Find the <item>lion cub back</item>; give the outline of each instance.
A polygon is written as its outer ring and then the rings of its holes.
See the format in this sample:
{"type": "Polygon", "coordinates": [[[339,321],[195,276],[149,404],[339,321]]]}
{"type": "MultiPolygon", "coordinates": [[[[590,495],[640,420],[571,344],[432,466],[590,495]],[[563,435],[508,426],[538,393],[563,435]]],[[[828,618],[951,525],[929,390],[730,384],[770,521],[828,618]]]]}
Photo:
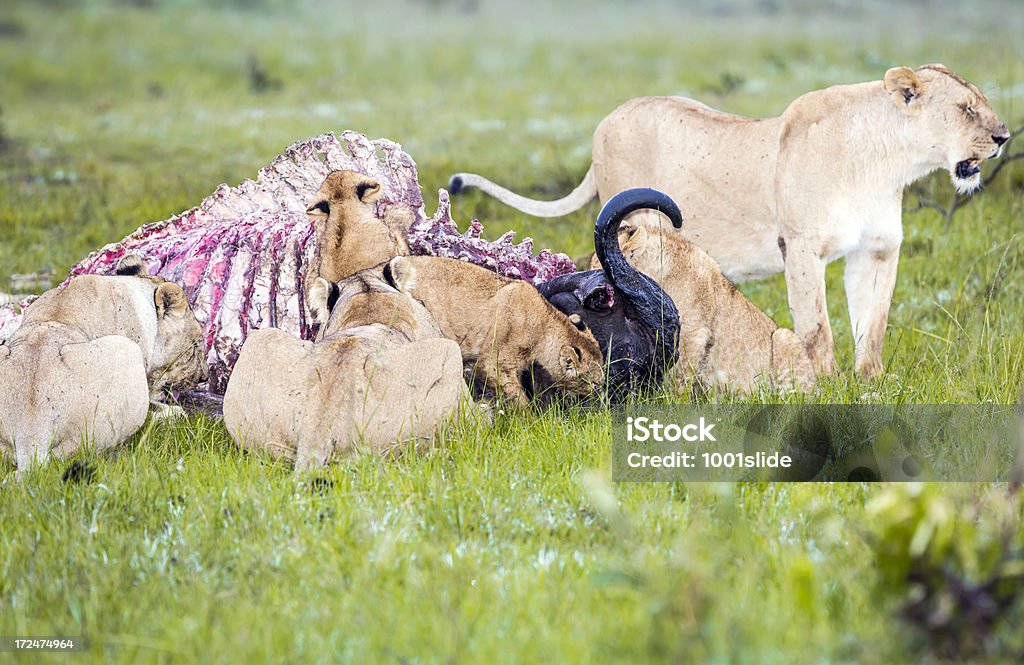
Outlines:
{"type": "Polygon", "coordinates": [[[678,384],[689,380],[686,373],[695,374],[704,383],[741,391],[755,390],[758,382],[765,380],[776,385],[810,389],[814,382],[814,373],[805,350],[791,331],[783,329],[745,297],[722,272],[717,263],[708,253],[676,233],[645,225],[622,226],[620,241],[623,253],[632,265],[658,282],[675,302],[680,314],[680,356],[688,372],[677,372],[678,384]]]}
{"type": "Polygon", "coordinates": [[[603,384],[602,356],[597,341],[578,317],[571,320],[547,302],[533,286],[523,281],[503,277],[485,268],[454,259],[424,256],[394,258],[384,267],[384,278],[398,289],[420,302],[435,319],[443,335],[459,343],[466,369],[488,388],[522,404],[529,400],[524,383],[524,373],[538,373],[544,377],[545,389],[555,387],[583,395],[591,393],[603,384]]]}

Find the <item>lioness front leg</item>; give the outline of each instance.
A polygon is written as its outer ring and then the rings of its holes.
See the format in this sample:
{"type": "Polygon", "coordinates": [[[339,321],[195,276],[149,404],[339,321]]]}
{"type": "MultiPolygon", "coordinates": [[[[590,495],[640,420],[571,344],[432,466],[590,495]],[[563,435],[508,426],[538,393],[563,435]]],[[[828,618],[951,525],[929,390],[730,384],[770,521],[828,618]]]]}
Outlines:
{"type": "Polygon", "coordinates": [[[828,318],[825,285],[825,262],[817,251],[794,241],[787,248],[785,259],[785,275],[789,305],[794,321],[794,330],[803,342],[818,374],[831,374],[835,369],[832,332],[828,318]]]}
{"type": "Polygon", "coordinates": [[[882,373],[882,348],[887,322],[887,318],[896,279],[899,253],[899,242],[892,246],[879,249],[861,249],[848,255],[846,261],[845,284],[852,329],[855,342],[855,368],[866,379],[874,379],[882,373]]]}

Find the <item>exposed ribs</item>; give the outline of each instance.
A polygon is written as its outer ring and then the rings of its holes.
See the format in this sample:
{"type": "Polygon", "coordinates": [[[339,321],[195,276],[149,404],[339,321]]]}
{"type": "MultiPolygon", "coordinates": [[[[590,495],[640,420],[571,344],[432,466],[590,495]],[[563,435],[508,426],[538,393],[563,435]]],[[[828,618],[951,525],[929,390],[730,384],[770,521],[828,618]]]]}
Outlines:
{"type": "MultiPolygon", "coordinates": [[[[308,340],[315,333],[304,308],[304,277],[314,250],[314,228],[304,211],[324,179],[332,170],[354,170],[377,179],[382,187],[375,214],[382,220],[387,207],[399,204],[415,211],[415,220],[410,230],[409,245],[412,253],[459,258],[535,284],[576,270],[569,257],[544,250],[534,257],[530,237],[517,244],[511,231],[492,243],[481,238],[482,225],[474,219],[466,233],[460,233],[451,218],[448,192],[440,189],[437,213],[427,218],[419,187],[415,162],[395,143],[382,138],[374,141],[349,130],[337,137],[330,133],[292,145],[260,171],[256,180],[246,180],[236,187],[220,186],[197,207],[164,221],[146,224],[122,240],[103,247],[73,267],[68,278],[86,273],[109,274],[124,254],[137,254],[152,272],[181,285],[205,331],[210,373],[209,392],[222,394],[242,344],[251,330],[274,326],[308,340]]],[[[0,340],[8,338],[21,320],[15,306],[0,306],[0,340]]],[[[20,303],[29,306],[31,298],[20,303]]]]}

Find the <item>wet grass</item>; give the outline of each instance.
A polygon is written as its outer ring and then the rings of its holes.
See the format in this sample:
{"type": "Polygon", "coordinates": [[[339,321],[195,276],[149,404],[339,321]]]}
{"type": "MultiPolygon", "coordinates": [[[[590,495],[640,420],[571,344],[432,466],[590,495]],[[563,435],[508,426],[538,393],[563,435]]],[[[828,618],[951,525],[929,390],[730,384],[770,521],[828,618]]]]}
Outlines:
{"type": "MultiPolygon", "coordinates": [[[[894,663],[920,660],[889,602],[873,593],[879,579],[864,532],[864,505],[879,489],[869,485],[612,485],[609,481],[610,420],[607,412],[501,413],[493,426],[469,421],[445,433],[430,452],[348,460],[325,472],[316,486],[294,484],[289,469],[236,451],[220,424],[200,418],[149,427],[116,456],[92,461],[96,472],[86,483],[64,483],[56,464],[16,486],[8,466],[0,470],[0,634],[83,634],[91,640],[89,659],[122,662],[595,662],[894,663]]],[[[800,93],[834,83],[879,78],[888,66],[941,61],[981,86],[1009,125],[1023,122],[1022,15],[1012,3],[800,3],[785,12],[754,2],[563,6],[385,2],[356,8],[315,1],[292,7],[271,1],[200,8],[189,2],[4,3],[0,17],[0,291],[8,274],[51,268],[59,275],[91,250],[195,204],[221,182],[238,183],[296,139],[349,128],[399,141],[418,161],[428,212],[451,171],[475,170],[532,196],[554,198],[574,187],[588,167],[590,134],[601,117],[625,99],[644,94],[687,94],[731,112],[772,115],[800,93]]],[[[757,399],[835,402],[1011,402],[1020,392],[1024,353],[1022,169],[1012,166],[945,228],[933,210],[905,216],[905,243],[886,345],[887,377],[870,385],[855,377],[839,264],[829,270],[829,299],[841,372],[811,397],[764,394],[757,399]]],[[[473,193],[454,200],[456,220],[482,219],[491,238],[510,228],[575,257],[588,252],[596,205],[559,220],[534,220],[473,193]]],[[[789,325],[783,282],[777,278],[742,287],[772,317],[789,325]]],[[[924,184],[938,199],[952,195],[944,173],[924,184]]]]}

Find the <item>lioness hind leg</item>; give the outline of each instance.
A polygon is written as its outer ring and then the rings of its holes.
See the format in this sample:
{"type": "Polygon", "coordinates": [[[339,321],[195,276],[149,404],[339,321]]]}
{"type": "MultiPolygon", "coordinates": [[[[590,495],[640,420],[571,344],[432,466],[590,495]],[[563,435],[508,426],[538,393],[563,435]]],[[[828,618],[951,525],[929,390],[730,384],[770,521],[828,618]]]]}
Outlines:
{"type": "Polygon", "coordinates": [[[103,337],[89,342],[62,346],[59,353],[62,363],[71,370],[68,376],[70,385],[62,387],[64,426],[55,434],[54,456],[63,457],[75,453],[82,441],[87,441],[97,452],[116,446],[141,428],[147,416],[150,398],[143,355],[138,345],[124,337],[114,335],[103,337]]]}

